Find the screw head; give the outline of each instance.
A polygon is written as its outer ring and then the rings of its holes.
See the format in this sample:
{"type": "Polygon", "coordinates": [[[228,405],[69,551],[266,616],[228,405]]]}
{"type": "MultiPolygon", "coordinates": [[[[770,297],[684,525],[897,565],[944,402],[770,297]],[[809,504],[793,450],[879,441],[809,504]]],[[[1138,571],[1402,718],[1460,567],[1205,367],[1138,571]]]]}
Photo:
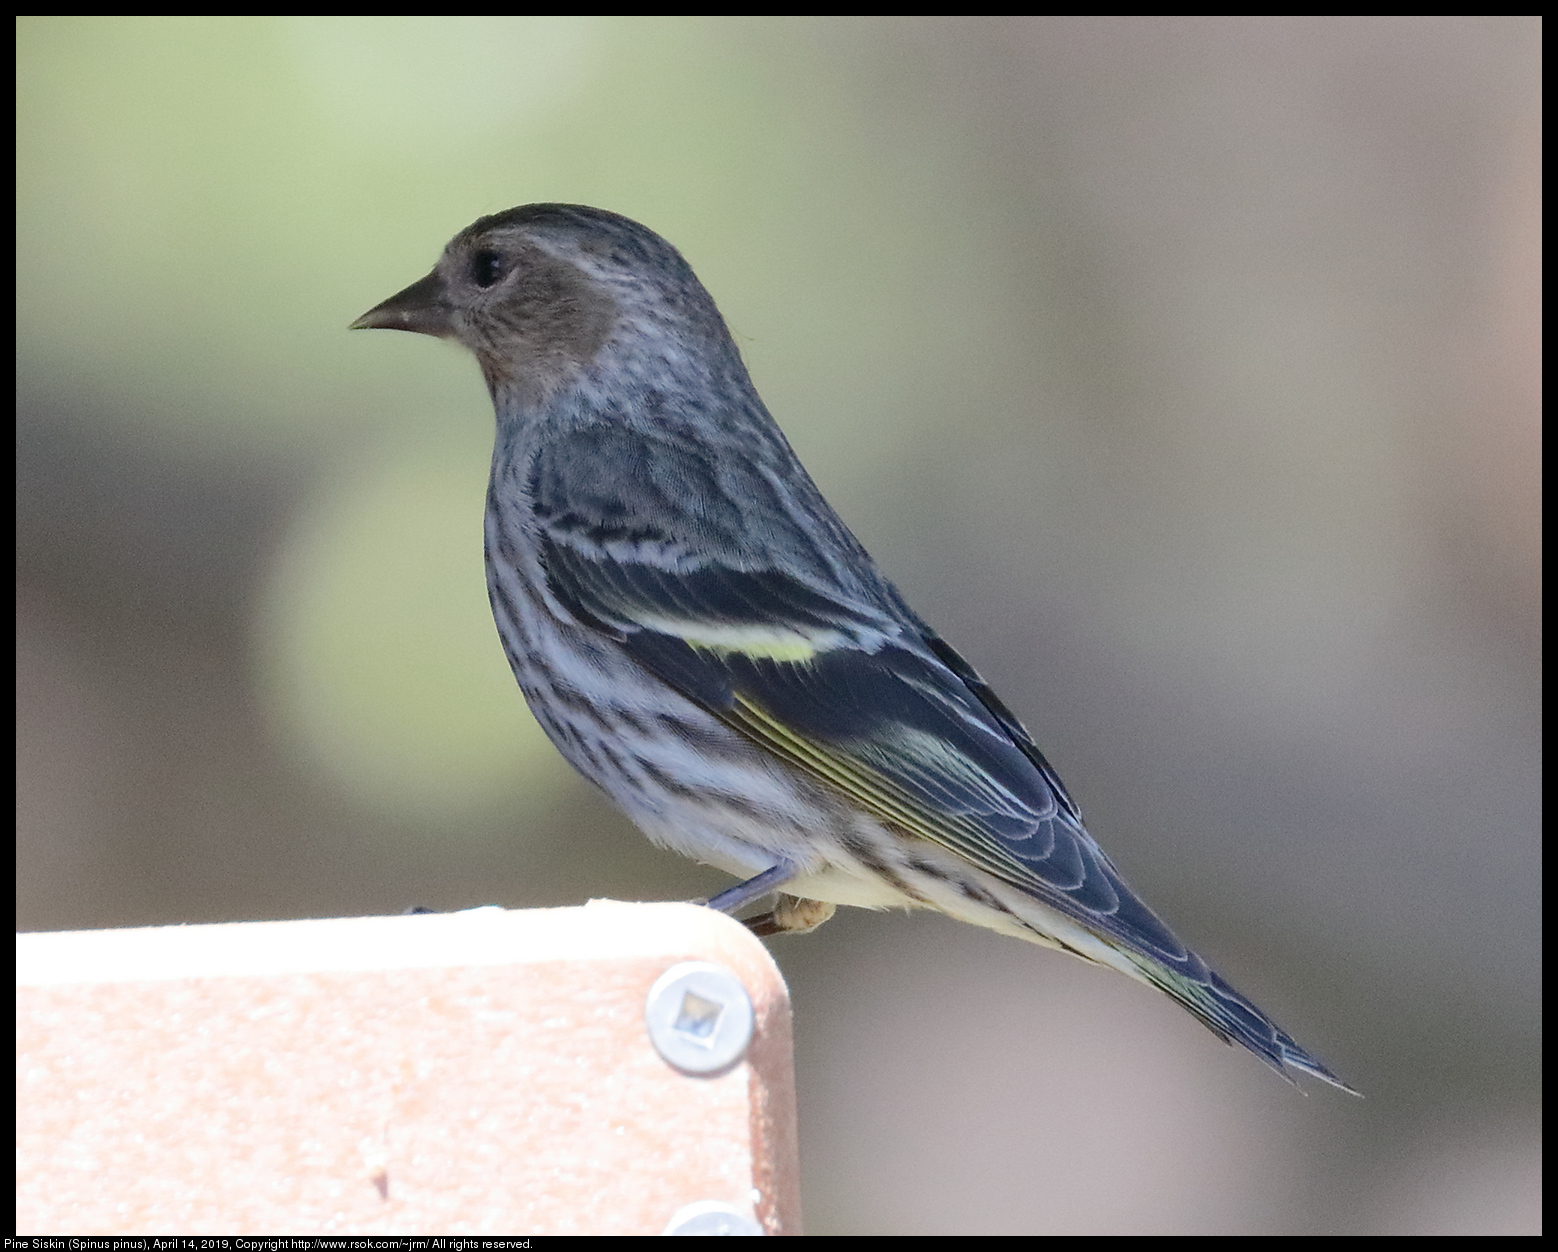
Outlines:
{"type": "Polygon", "coordinates": [[[646,1029],[656,1050],[666,1062],[683,1073],[708,1076],[725,1070],[743,1057],[751,1039],[755,1022],[752,1003],[740,979],[728,967],[708,962],[681,962],[664,971],[648,993],[645,1010],[646,1029]]]}
{"type": "Polygon", "coordinates": [[[662,1233],[664,1235],[714,1235],[761,1236],[766,1233],[763,1228],[751,1215],[729,1204],[716,1201],[699,1201],[685,1206],[676,1213],[662,1233]]]}

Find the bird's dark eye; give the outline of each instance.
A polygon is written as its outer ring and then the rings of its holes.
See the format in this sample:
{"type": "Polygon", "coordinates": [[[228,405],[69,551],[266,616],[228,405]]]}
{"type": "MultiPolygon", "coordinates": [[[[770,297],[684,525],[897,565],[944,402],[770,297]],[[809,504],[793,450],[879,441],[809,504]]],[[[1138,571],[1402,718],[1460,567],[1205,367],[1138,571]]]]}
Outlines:
{"type": "Polygon", "coordinates": [[[494,250],[483,250],[475,253],[471,263],[471,276],[478,286],[484,289],[493,286],[503,275],[503,256],[494,250]]]}

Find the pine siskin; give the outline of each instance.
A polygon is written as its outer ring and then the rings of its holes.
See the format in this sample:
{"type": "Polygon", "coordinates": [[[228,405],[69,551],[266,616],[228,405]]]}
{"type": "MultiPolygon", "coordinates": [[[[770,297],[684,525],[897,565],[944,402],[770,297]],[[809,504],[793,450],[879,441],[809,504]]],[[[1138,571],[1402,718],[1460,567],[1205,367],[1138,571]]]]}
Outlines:
{"type": "Polygon", "coordinates": [[[926,907],[1105,965],[1166,992],[1224,1040],[1244,1045],[1287,1078],[1289,1067],[1351,1090],[1187,948],[1133,892],[1084,827],[1077,807],[1024,728],[969,665],[914,613],[819,492],[759,398],[718,309],[681,254],[649,229],[610,211],[541,203],[480,219],[451,241],[431,274],[368,312],[353,327],[398,329],[458,340],[476,355],[496,407],[497,432],[485,521],[489,594],[502,643],[530,708],[564,756],[626,811],[653,841],[742,878],[709,904],[729,912],[776,892],[774,909],[748,922],[758,933],[811,930],[838,905],[926,907]]]}

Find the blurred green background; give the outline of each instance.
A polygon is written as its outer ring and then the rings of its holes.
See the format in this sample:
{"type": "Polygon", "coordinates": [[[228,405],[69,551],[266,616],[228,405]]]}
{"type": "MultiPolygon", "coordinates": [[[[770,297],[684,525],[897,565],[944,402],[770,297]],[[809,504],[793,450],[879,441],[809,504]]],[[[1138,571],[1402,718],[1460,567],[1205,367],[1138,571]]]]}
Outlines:
{"type": "Polygon", "coordinates": [[[479,524],[493,419],[475,364],[447,343],[345,331],[353,317],[427,271],[445,241],[478,215],[541,199],[595,204],[641,219],[681,248],[724,309],[764,396],[819,483],[909,598],[1023,715],[1132,883],[1228,976],[1369,1097],[1301,1097],[1143,988],[1052,954],[930,916],[843,914],[816,935],[772,944],[795,996],[807,1229],[812,1233],[1534,1233],[1540,1229],[1540,19],[1135,19],[115,18],[18,20],[18,927],[33,930],[628,899],[692,898],[728,880],[656,851],[559,761],[523,709],[487,615],[479,524]]]}

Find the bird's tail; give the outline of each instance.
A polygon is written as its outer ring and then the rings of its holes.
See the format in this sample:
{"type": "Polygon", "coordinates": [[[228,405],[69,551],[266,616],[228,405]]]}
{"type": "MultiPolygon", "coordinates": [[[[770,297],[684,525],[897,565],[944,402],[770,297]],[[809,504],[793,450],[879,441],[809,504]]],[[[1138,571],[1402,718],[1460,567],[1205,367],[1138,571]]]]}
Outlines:
{"type": "Polygon", "coordinates": [[[1352,1095],[1362,1094],[1347,1084],[1211,969],[1206,967],[1206,978],[1191,978],[1133,952],[1130,957],[1144,979],[1172,997],[1226,1043],[1243,1045],[1291,1083],[1297,1085],[1290,1070],[1304,1072],[1352,1095]]]}

